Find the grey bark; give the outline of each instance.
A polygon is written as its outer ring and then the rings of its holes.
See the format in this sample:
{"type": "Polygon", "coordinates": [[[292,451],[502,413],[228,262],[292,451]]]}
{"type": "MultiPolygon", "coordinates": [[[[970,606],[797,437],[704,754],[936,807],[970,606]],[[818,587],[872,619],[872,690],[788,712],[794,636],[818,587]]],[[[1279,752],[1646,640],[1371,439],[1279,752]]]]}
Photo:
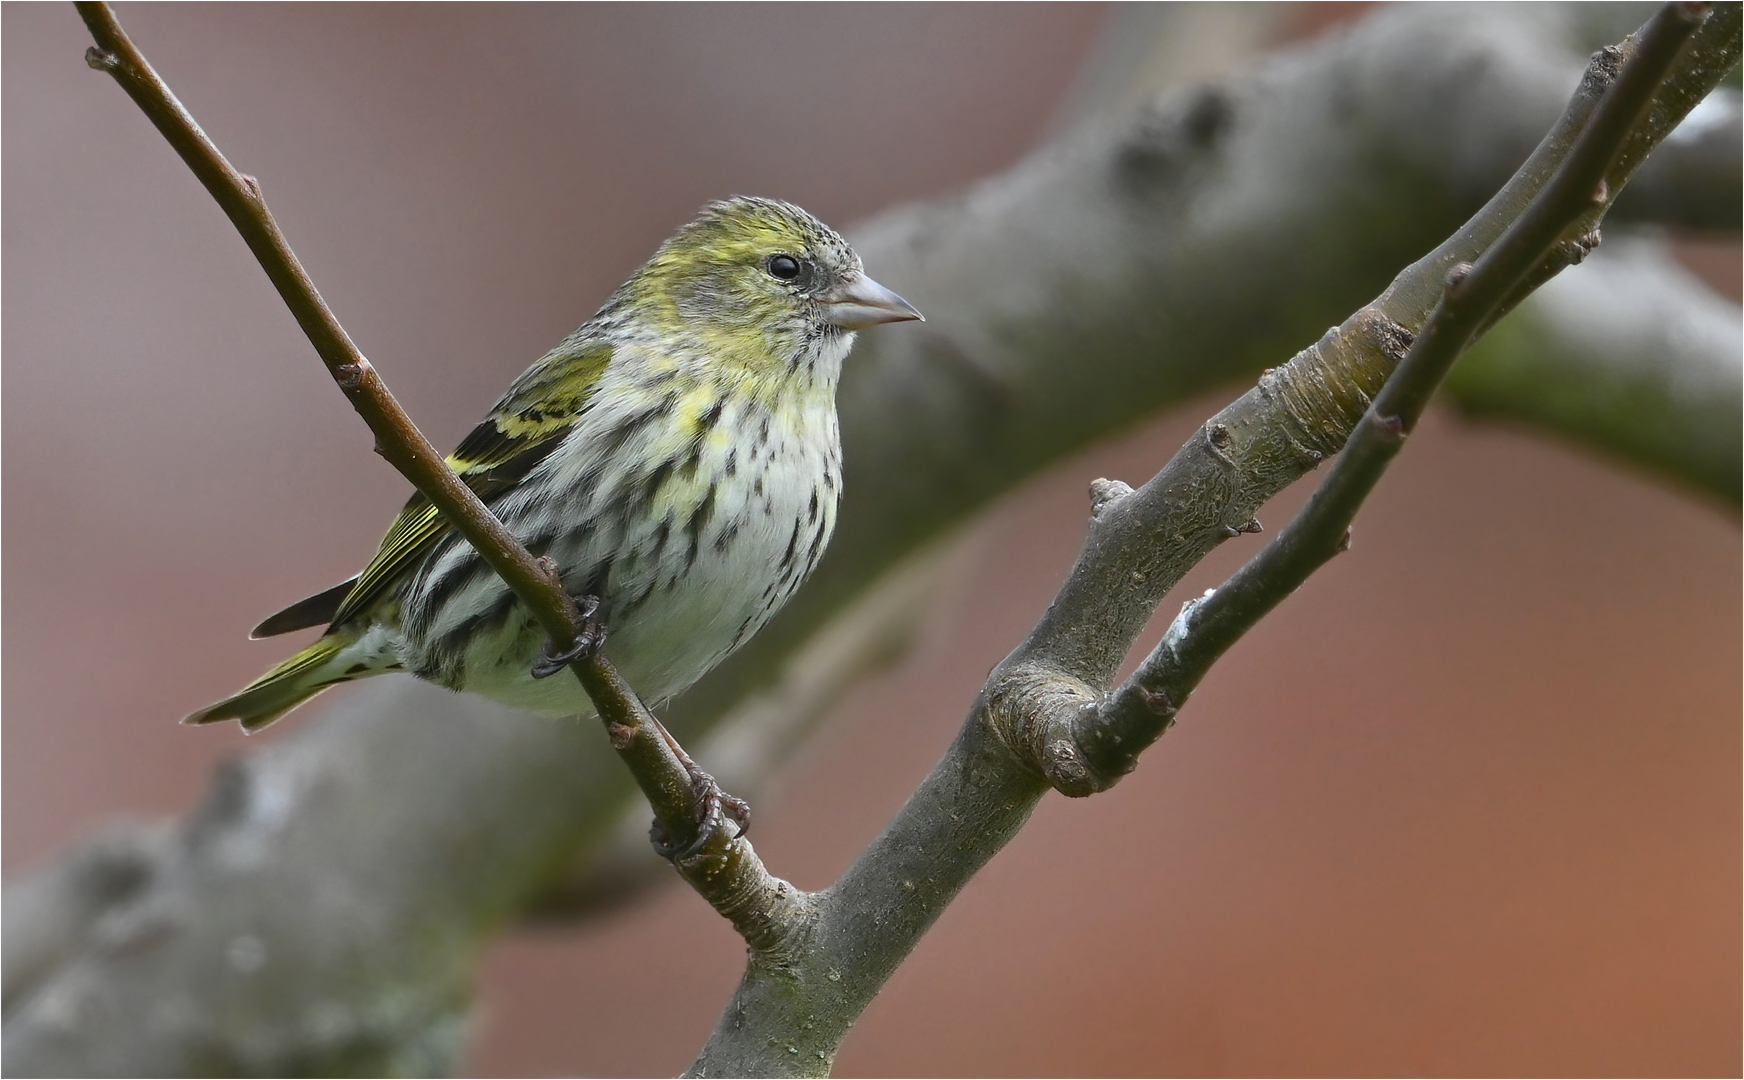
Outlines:
{"type": "MultiPolygon", "coordinates": [[[[1727,7],[1716,14],[1656,95],[1659,76],[1629,61],[1621,77],[1639,96],[1605,95],[1620,58],[1615,49],[1599,53],[1567,111],[1503,189],[1447,241],[1400,273],[1378,297],[1208,422],[1141,490],[1101,480],[1093,487],[1090,530],[1075,566],[1035,630],[990,675],[957,740],[878,840],[833,887],[817,895],[805,922],[778,948],[754,948],[741,985],[691,1075],[818,1075],[826,1071],[845,1032],[957,891],[1016,833],[1048,786],[1068,795],[1089,795],[1109,788],[1166,729],[1204,671],[1227,646],[1339,548],[1338,535],[1424,408],[1435,385],[1469,340],[1528,289],[1585,257],[1609,201],[1650,148],[1738,60],[1739,10],[1727,7]],[[1218,607],[1227,626],[1180,643],[1175,627],[1121,690],[1110,695],[1110,680],[1161,597],[1214,545],[1253,527],[1250,515],[1263,502],[1345,445],[1346,436],[1368,448],[1357,460],[1340,459],[1303,516],[1336,505],[1306,549],[1298,520],[1202,607],[1218,607]],[[1401,362],[1416,376],[1409,385],[1388,377],[1401,362]],[[1586,162],[1578,180],[1561,177],[1577,156],[1586,162]],[[1588,117],[1608,132],[1608,141],[1589,139],[1588,117]],[[1546,183],[1554,173],[1562,185],[1553,199],[1546,183]],[[1385,419],[1370,408],[1392,397],[1385,419]],[[1334,483],[1345,493],[1322,502],[1334,483]]],[[[1685,14],[1668,7],[1631,44],[1669,66],[1690,26],[1685,14]]],[[[1188,626],[1190,603],[1175,626],[1188,626]]]]}
{"type": "MultiPolygon", "coordinates": [[[[1042,466],[1184,398],[1275,364],[1375,294],[1397,270],[1447,235],[1505,180],[1561,109],[1591,49],[1640,24],[1635,6],[1480,9],[1405,6],[1214,85],[1176,90],[1127,119],[1090,121],[1011,171],[951,200],[896,210],[854,232],[854,243],[881,278],[930,313],[926,334],[868,340],[852,366],[841,397],[849,492],[837,541],[819,574],[777,624],[671,711],[673,731],[691,741],[763,690],[827,620],[863,598],[882,572],[1042,466]]],[[[484,704],[406,683],[375,688],[221,774],[206,802],[139,871],[145,885],[113,895],[71,887],[86,910],[47,961],[7,971],[5,1071],[20,1074],[446,1071],[461,1041],[472,963],[484,937],[550,895],[569,867],[605,851],[632,786],[595,731],[501,715],[484,704]]],[[[1703,406],[1668,420],[1720,454],[1739,423],[1703,406]]],[[[1001,780],[974,798],[1007,807],[1040,789],[1001,780]]],[[[944,817],[932,840],[965,845],[966,859],[1004,836],[964,837],[944,817]]],[[[957,751],[969,771],[997,750],[971,731],[957,751]]],[[[1547,387],[1535,380],[1516,389],[1525,421],[1555,426],[1529,403],[1547,387]]],[[[48,930],[7,919],[7,955],[17,934],[48,940],[48,930]]],[[[1635,212],[1650,221],[1667,200],[1641,198],[1635,212]]],[[[898,874],[877,887],[929,889],[898,874]]],[[[1717,180],[1737,185],[1737,156],[1717,180]]]]}

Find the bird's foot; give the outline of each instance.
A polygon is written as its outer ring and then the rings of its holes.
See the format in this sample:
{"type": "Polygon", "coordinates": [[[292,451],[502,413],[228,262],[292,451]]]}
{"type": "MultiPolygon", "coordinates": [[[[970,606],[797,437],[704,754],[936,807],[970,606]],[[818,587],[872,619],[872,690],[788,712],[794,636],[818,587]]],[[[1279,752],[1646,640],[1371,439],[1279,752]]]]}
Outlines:
{"type": "Polygon", "coordinates": [[[732,839],[742,837],[748,831],[752,811],[748,803],[723,791],[713,777],[695,764],[688,756],[679,751],[680,758],[690,775],[693,795],[692,807],[697,823],[697,837],[682,848],[674,844],[663,826],[657,820],[650,829],[650,840],[660,856],[676,863],[697,855],[717,831],[730,821],[735,829],[732,839]]]}
{"type": "Polygon", "coordinates": [[[548,640],[542,653],[531,666],[531,674],[534,679],[543,679],[563,670],[576,660],[596,653],[603,645],[607,637],[607,628],[604,622],[595,618],[601,602],[597,595],[572,596],[580,625],[571,646],[559,653],[553,651],[553,644],[548,640]]]}

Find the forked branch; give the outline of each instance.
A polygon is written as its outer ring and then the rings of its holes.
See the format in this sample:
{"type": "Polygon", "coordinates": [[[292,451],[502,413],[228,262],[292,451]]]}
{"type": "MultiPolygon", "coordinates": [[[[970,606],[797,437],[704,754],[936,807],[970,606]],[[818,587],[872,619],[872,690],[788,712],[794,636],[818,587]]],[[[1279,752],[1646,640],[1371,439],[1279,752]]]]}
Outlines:
{"type": "MultiPolygon", "coordinates": [[[[1615,73],[1615,63],[1601,62],[1535,157],[1477,218],[1326,339],[1262,380],[1261,386],[1211,421],[1160,475],[1137,493],[1113,483],[1100,486],[1090,540],[1067,586],[1034,635],[995,672],[956,744],[889,829],[834,888],[809,897],[766,875],[747,847],[702,852],[687,872],[748,937],[753,957],[744,983],[695,1069],[702,1073],[811,1073],[825,1071],[848,1027],[964,882],[1014,834],[1049,785],[1082,795],[1110,786],[1171,720],[1186,692],[1147,682],[1144,694],[1105,695],[1115,666],[1164,593],[1214,545],[1253,527],[1254,508],[1341,446],[1400,357],[1434,336],[1431,320],[1450,268],[1479,261],[1540,194],[1615,73]],[[1134,709],[1155,733],[1125,732],[1111,721],[1134,709]]],[[[100,44],[92,63],[116,76],[172,141],[236,222],[344,389],[367,419],[392,398],[323,306],[266,213],[256,184],[232,170],[132,49],[103,5],[80,5],[100,44]]],[[[1644,156],[1737,60],[1738,6],[1726,4],[1695,34],[1605,173],[1608,200],[1644,156]]],[[[371,421],[386,454],[422,455],[435,491],[417,482],[445,512],[464,515],[477,503],[425,442],[398,447],[371,421]]],[[[1476,321],[1482,325],[1583,251],[1584,224],[1568,234],[1578,242],[1554,247],[1476,321]]],[[[689,779],[663,739],[629,740],[659,757],[655,792],[680,819],[689,779]]],[[[568,599],[536,565],[514,567],[515,544],[504,577],[517,573],[575,630],[568,599]]],[[[595,694],[609,724],[611,700],[633,709],[633,694],[595,694]]],[[[1633,70],[1650,50],[1639,41],[1618,51],[1633,70]]],[[[479,536],[461,529],[488,556],[488,511],[479,536]]],[[[1169,635],[1175,646],[1193,639],[1196,630],[1169,635]]],[[[1394,437],[1393,425],[1380,424],[1380,444],[1394,437]]],[[[1603,205],[1588,210],[1595,225],[1603,205]]]]}
{"type": "Polygon", "coordinates": [[[1399,446],[1452,361],[1495,318],[1596,243],[1596,223],[1641,159],[1737,60],[1740,10],[1731,4],[1704,23],[1705,6],[1673,3],[1621,46],[1600,52],[1560,122],[1506,187],[1454,237],[1398,277],[1386,292],[1212,420],[1142,490],[1105,480],[1093,485],[1091,533],[1071,575],[1035,632],[991,675],[956,742],[884,833],[835,886],[819,896],[801,948],[753,954],[744,981],[692,1071],[693,1075],[805,1075],[825,1072],[848,1028],[962,885],[1016,833],[1049,785],[1069,795],[1088,795],[1111,786],[1173,721],[1180,703],[1217,655],[1337,550],[1349,520],[1399,446]],[[1181,618],[1136,677],[1111,696],[1105,692],[1115,668],[1164,593],[1213,546],[1258,526],[1252,515],[1258,505],[1348,441],[1347,455],[1299,520],[1202,608],[1217,619],[1181,618]]]}

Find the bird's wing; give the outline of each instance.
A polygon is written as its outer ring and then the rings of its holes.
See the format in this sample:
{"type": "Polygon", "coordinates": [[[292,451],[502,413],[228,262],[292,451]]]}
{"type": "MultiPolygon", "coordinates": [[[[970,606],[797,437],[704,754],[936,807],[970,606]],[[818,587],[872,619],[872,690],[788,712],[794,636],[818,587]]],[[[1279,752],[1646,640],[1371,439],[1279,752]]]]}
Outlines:
{"type": "MultiPolygon", "coordinates": [[[[462,442],[446,462],[487,505],[522,480],[537,463],[554,450],[591,401],[613,354],[612,345],[598,341],[579,346],[561,346],[518,378],[491,413],[462,442]]],[[[338,625],[372,609],[387,591],[415,569],[452,527],[423,494],[414,494],[390,528],[379,549],[332,614],[331,624],[338,625]]]]}

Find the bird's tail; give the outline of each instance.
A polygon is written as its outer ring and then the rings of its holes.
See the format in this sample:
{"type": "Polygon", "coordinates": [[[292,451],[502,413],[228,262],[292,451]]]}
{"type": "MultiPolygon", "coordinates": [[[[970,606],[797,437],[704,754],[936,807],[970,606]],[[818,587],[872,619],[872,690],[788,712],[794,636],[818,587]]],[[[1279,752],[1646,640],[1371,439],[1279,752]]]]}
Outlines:
{"type": "Polygon", "coordinates": [[[356,642],[340,632],[325,636],[270,670],[234,695],[189,715],[182,720],[183,724],[199,725],[236,719],[249,734],[260,730],[329,686],[398,668],[369,662],[357,663],[355,657],[346,655],[356,642]]]}

